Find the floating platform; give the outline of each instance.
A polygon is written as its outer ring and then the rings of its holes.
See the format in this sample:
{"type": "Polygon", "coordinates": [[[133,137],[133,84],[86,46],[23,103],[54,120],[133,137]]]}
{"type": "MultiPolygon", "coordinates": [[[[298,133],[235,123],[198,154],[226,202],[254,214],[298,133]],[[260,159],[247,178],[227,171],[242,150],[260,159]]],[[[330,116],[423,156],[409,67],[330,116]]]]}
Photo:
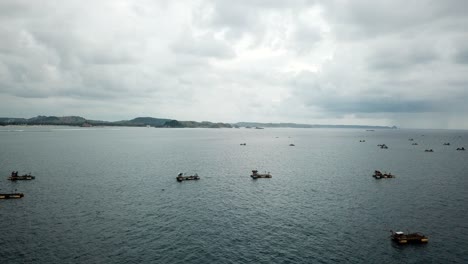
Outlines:
{"type": "Polygon", "coordinates": [[[23,193],[22,193],[0,193],[0,199],[19,199],[25,196],[24,195],[23,193]]]}
{"type": "Polygon", "coordinates": [[[257,172],[259,171],[255,170],[252,170],[252,175],[250,176],[254,179],[261,178],[272,178],[272,176],[269,172],[267,173],[261,174],[257,172]]]}
{"type": "Polygon", "coordinates": [[[413,233],[405,234],[404,232],[400,231],[394,232],[392,231],[391,239],[396,242],[400,244],[415,243],[426,243],[430,240],[429,239],[428,237],[422,234],[418,233],[413,233]]]}

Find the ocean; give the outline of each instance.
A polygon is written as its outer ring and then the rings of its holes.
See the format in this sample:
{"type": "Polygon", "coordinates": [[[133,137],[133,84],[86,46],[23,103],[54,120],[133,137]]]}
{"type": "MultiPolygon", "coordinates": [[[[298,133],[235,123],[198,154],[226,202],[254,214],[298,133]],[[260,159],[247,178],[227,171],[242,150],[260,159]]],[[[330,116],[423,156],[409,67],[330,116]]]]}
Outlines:
{"type": "Polygon", "coordinates": [[[0,192],[22,192],[25,196],[21,199],[0,200],[0,263],[468,263],[468,151],[456,151],[457,147],[468,147],[468,130],[418,130],[400,129],[367,131],[362,129],[177,129],[110,127],[95,128],[45,127],[0,127],[0,192]],[[420,232],[430,237],[427,244],[398,245],[390,240],[390,230],[420,232]],[[7,180],[12,170],[22,174],[32,172],[36,180],[12,182],[7,180]],[[255,169],[272,173],[273,178],[252,180],[249,174],[255,169]],[[200,180],[177,182],[175,178],[180,173],[198,173],[200,180]],[[397,178],[376,180],[372,176],[374,170],[393,173],[397,178]],[[380,149],[377,144],[386,144],[389,149],[380,149]],[[424,149],[434,149],[431,154],[424,149]]]}

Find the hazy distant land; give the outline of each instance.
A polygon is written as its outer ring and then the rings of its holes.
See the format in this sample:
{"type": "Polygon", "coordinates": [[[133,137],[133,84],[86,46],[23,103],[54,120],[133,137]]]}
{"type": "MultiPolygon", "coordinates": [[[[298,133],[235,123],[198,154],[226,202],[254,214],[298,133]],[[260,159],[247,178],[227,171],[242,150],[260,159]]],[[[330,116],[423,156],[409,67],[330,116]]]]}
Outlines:
{"type": "Polygon", "coordinates": [[[383,126],[357,125],[331,125],[309,124],[283,123],[270,123],[248,122],[227,123],[203,121],[202,122],[192,121],[181,121],[173,119],[146,117],[138,117],[130,120],[114,121],[91,120],[78,116],[65,116],[61,117],[53,116],[39,116],[31,118],[18,118],[0,117],[0,126],[15,125],[53,125],[76,126],[88,127],[95,126],[119,126],[140,127],[151,126],[149,127],[168,128],[236,128],[240,127],[255,128],[329,128],[350,128],[373,129],[393,129],[397,127],[383,126]]]}

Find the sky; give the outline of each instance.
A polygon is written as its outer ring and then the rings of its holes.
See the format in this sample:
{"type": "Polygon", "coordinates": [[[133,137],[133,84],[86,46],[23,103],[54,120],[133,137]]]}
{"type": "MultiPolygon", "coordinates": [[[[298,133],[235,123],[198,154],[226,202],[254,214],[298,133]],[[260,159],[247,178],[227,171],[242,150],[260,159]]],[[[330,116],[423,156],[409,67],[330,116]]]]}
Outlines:
{"type": "Polygon", "coordinates": [[[139,0],[60,1],[0,0],[0,117],[31,117],[39,115],[76,115],[91,119],[114,121],[146,116],[184,120],[224,122],[252,121],[261,122],[292,122],[310,124],[385,125],[409,128],[468,129],[468,0],[405,1],[346,0],[269,0],[197,0],[193,1],[139,0]]]}

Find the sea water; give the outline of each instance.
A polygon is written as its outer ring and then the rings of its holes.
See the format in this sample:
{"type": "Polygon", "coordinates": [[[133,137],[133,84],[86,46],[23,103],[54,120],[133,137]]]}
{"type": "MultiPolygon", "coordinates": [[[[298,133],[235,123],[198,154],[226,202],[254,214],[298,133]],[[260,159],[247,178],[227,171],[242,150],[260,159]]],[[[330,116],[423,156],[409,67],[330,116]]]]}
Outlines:
{"type": "Polygon", "coordinates": [[[468,263],[468,151],[456,151],[457,147],[468,147],[468,131],[440,130],[407,130],[401,129],[368,131],[361,129],[169,129],[143,128],[79,128],[47,127],[0,127],[0,192],[23,192],[25,198],[14,200],[0,200],[0,263],[468,263]],[[397,245],[389,239],[390,230],[398,231],[421,232],[429,236],[429,243],[421,245],[397,245]],[[6,179],[15,170],[22,174],[32,172],[36,180],[11,182],[6,179]],[[177,182],[175,178],[179,172],[199,174],[201,180],[177,182]],[[397,178],[376,180],[372,176],[374,170],[393,173],[397,178]],[[250,179],[252,169],[273,174],[271,179],[250,179]],[[380,149],[377,144],[386,144],[389,149],[380,149]],[[433,149],[434,153],[426,153],[424,149],[433,149]]]}

